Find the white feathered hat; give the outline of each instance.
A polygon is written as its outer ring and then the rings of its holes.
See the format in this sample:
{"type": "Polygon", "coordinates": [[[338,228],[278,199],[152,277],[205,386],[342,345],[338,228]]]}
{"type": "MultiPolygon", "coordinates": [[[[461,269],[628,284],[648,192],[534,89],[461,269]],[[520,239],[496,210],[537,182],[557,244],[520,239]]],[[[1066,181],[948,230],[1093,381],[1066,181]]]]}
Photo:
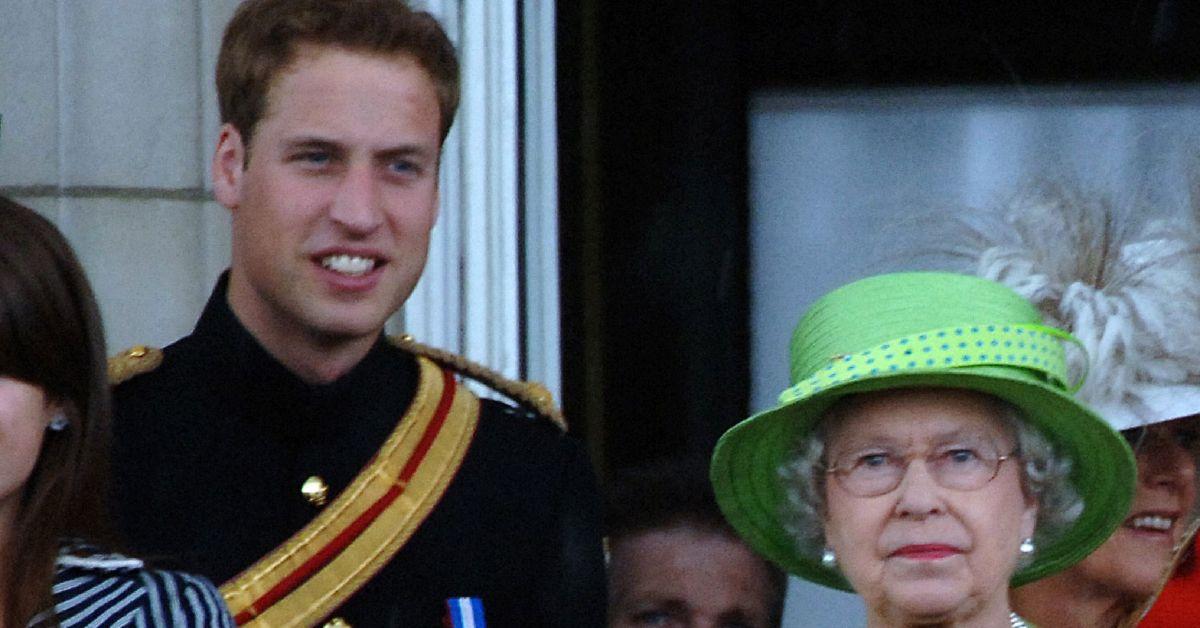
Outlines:
{"type": "Polygon", "coordinates": [[[1066,184],[1042,184],[996,208],[957,211],[947,223],[960,232],[936,247],[956,260],[961,270],[1004,283],[1031,301],[1042,313],[1048,324],[1067,330],[1082,342],[1088,353],[1072,352],[1072,371],[1088,373],[1078,396],[1116,429],[1122,430],[1200,413],[1200,250],[1191,227],[1178,220],[1140,218],[1138,213],[1116,211],[1111,197],[1086,194],[1066,184]]]}

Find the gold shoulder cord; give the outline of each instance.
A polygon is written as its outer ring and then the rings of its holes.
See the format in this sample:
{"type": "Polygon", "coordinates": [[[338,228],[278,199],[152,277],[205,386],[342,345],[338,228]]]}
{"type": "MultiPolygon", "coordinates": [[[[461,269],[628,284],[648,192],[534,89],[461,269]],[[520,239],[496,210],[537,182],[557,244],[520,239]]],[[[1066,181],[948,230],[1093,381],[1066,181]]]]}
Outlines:
{"type": "Polygon", "coordinates": [[[405,334],[398,336],[389,336],[388,340],[395,346],[411,353],[425,357],[442,366],[488,386],[551,420],[563,430],[567,431],[567,423],[560,408],[554,403],[553,396],[544,386],[537,382],[528,382],[510,379],[493,370],[457,354],[416,342],[411,335],[405,334]]]}
{"type": "Polygon", "coordinates": [[[1200,518],[1190,524],[1182,540],[1173,550],[1173,558],[1161,576],[1155,592],[1122,621],[1118,623],[1118,628],[1134,628],[1150,611],[1153,605],[1161,594],[1178,567],[1186,558],[1192,547],[1192,542],[1200,528],[1200,518]]]}
{"type": "Polygon", "coordinates": [[[135,346],[109,358],[107,366],[107,375],[110,386],[116,386],[136,376],[153,370],[162,364],[163,352],[157,348],[140,345],[135,346]]]}

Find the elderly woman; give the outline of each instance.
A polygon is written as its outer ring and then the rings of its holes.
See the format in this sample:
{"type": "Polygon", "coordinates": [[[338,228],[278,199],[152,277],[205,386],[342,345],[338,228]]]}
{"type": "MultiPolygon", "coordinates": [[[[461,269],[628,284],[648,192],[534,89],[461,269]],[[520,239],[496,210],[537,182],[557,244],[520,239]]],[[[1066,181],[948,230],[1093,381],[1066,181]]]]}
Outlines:
{"type": "MultiPolygon", "coordinates": [[[[1137,457],[1138,478],[1134,500],[1120,527],[1100,548],[1070,569],[1013,591],[1016,610],[1036,623],[1058,627],[1113,627],[1133,620],[1156,593],[1193,516],[1196,503],[1197,414],[1200,410],[1200,283],[1200,244],[1189,225],[1147,219],[1144,211],[1116,211],[1115,201],[1068,182],[1035,187],[999,206],[960,212],[938,223],[948,226],[952,233],[937,233],[933,251],[945,249],[957,267],[1003,283],[1033,303],[1046,323],[1072,333],[1084,346],[1092,368],[1077,396],[1129,440],[1137,457]]],[[[1184,624],[1200,623],[1193,615],[1184,624]]]]}
{"type": "Polygon", "coordinates": [[[781,406],[745,420],[724,434],[714,453],[711,474],[718,500],[728,520],[758,551],[799,576],[827,586],[857,591],[867,604],[869,627],[931,625],[995,628],[1025,625],[1010,609],[1008,585],[1031,581],[1074,563],[1100,544],[1120,521],[1131,500],[1134,465],[1126,441],[1071,397],[1061,332],[1043,326],[1035,308],[998,283],[967,276],[941,273],[905,273],[872,277],[845,286],[821,298],[798,323],[791,346],[792,386],[781,395],[781,406]]]}
{"type": "Polygon", "coordinates": [[[104,345],[97,308],[81,267],[58,230],[33,211],[0,196],[0,626],[233,626],[220,595],[210,582],[189,575],[145,569],[141,561],[102,551],[87,542],[105,541],[106,456],[109,427],[109,408],[104,345]]]}

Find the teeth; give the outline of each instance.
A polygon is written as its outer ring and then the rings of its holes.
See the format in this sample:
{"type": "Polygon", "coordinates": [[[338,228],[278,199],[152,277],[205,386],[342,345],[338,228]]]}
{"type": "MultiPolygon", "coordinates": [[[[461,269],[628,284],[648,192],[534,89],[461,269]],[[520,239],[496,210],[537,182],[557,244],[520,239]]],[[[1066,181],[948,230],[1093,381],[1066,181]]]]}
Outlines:
{"type": "Polygon", "coordinates": [[[333,255],[325,257],[320,261],[323,267],[339,273],[354,276],[359,276],[371,271],[375,265],[375,260],[371,258],[348,255],[333,255]]]}
{"type": "Polygon", "coordinates": [[[1174,522],[1173,518],[1157,516],[1144,516],[1134,518],[1132,522],[1133,527],[1149,529],[1160,531],[1166,531],[1170,529],[1174,522]]]}

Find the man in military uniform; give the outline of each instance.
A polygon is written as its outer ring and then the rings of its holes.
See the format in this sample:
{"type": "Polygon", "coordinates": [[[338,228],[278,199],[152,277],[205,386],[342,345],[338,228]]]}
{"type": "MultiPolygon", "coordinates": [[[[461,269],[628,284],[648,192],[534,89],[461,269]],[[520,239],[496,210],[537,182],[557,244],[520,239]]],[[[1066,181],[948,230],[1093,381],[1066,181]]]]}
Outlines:
{"type": "Polygon", "coordinates": [[[239,623],[282,625],[440,626],[449,606],[468,599],[492,626],[603,626],[604,579],[595,484],[582,447],[546,417],[476,397],[453,376],[455,358],[383,336],[383,324],[407,299],[422,271],[437,210],[440,150],[458,103],[458,65],[452,45],[434,19],[395,0],[251,0],[240,7],[225,32],[216,70],[222,125],[212,165],[215,197],[232,213],[232,265],[216,286],[193,333],[163,350],[137,349],[116,361],[115,497],[121,527],[134,551],[204,574],[218,582],[239,623]]]}

